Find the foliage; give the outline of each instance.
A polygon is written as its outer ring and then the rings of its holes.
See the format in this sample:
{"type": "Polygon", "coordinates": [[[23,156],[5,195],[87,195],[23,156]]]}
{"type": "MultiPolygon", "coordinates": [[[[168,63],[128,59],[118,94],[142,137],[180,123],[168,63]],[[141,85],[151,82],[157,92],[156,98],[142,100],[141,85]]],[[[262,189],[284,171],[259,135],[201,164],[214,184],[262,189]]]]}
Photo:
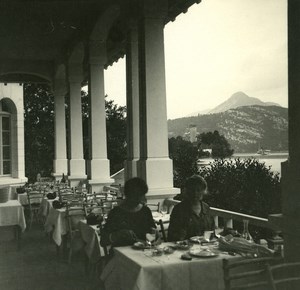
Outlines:
{"type": "Polygon", "coordinates": [[[110,160],[110,164],[111,174],[115,173],[124,167],[124,161],[127,155],[126,136],[127,135],[126,128],[126,107],[122,106],[118,106],[112,101],[106,101],[106,109],[107,131],[108,160],[110,160]]]}
{"type": "Polygon", "coordinates": [[[44,85],[24,84],[24,109],[25,155],[25,175],[28,177],[29,181],[35,180],[37,173],[41,173],[42,176],[50,176],[53,170],[54,148],[54,104],[53,95],[51,94],[48,86],[44,85]]]}
{"type": "Polygon", "coordinates": [[[200,174],[207,180],[209,192],[208,201],[211,206],[237,212],[266,218],[269,214],[281,212],[281,202],[280,198],[281,194],[279,175],[272,172],[270,167],[266,167],[265,163],[262,163],[255,159],[250,159],[241,160],[239,158],[230,160],[219,159],[214,161],[207,166],[200,169],[200,174]]]}
{"type": "Polygon", "coordinates": [[[232,155],[234,151],[235,150],[231,149],[230,145],[227,140],[224,136],[219,134],[219,132],[215,130],[216,131],[212,132],[203,133],[198,136],[198,140],[200,148],[211,148],[212,150],[212,157],[215,158],[223,158],[232,156],[232,155]]]}
{"type": "Polygon", "coordinates": [[[174,175],[174,186],[180,188],[184,185],[185,179],[198,172],[196,160],[197,161],[198,152],[197,147],[192,144],[191,142],[183,140],[179,135],[177,138],[169,138],[169,150],[170,158],[173,159],[174,175]]]}

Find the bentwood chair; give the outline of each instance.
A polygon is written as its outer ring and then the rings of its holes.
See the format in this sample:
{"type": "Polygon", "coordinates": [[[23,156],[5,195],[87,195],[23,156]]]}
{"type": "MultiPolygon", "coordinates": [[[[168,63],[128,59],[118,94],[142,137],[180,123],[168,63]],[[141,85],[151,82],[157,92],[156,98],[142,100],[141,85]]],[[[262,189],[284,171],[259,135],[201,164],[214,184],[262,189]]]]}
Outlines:
{"type": "Polygon", "coordinates": [[[27,194],[28,205],[29,219],[29,229],[31,229],[32,224],[34,218],[39,224],[41,222],[39,214],[39,212],[42,200],[44,196],[44,194],[39,191],[28,191],[27,194]]]}
{"type": "Polygon", "coordinates": [[[66,241],[69,245],[68,263],[71,264],[72,256],[74,249],[74,240],[77,234],[79,237],[79,231],[78,224],[80,220],[84,220],[86,212],[85,213],[85,208],[83,204],[79,205],[72,205],[68,204],[66,208],[66,213],[65,217],[67,221],[68,232],[67,235],[67,241],[66,241]]]}
{"type": "Polygon", "coordinates": [[[266,267],[267,264],[276,264],[282,262],[282,257],[263,257],[261,258],[256,258],[237,260],[223,259],[223,273],[224,277],[225,290],[237,290],[246,289],[265,290],[269,290],[270,286],[268,281],[266,267]]]}
{"type": "Polygon", "coordinates": [[[272,265],[266,265],[267,272],[269,283],[271,287],[272,290],[287,289],[300,289],[300,262],[295,262],[293,263],[284,263],[276,265],[270,266],[272,265]]]}

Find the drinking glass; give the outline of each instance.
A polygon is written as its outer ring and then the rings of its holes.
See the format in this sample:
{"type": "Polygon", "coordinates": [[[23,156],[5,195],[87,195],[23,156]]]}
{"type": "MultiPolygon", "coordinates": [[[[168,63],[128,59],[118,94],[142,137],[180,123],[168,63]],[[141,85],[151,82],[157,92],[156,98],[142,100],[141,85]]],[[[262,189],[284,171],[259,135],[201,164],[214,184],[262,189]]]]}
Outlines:
{"type": "Polygon", "coordinates": [[[168,209],[166,205],[162,205],[161,209],[160,210],[161,214],[164,216],[166,213],[167,215],[168,209]]]}
{"type": "Polygon", "coordinates": [[[147,244],[148,244],[151,249],[151,247],[156,238],[156,231],[155,229],[151,229],[146,235],[147,244]]]}

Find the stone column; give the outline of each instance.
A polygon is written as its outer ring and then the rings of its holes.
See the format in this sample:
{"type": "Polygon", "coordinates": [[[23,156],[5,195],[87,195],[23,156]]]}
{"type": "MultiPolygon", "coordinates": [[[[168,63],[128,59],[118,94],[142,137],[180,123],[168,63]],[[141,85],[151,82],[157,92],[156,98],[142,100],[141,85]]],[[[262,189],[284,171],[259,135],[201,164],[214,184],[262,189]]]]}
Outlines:
{"type": "Polygon", "coordinates": [[[81,90],[82,74],[81,63],[69,63],[69,73],[68,77],[70,88],[70,122],[69,135],[70,149],[69,172],[69,177],[68,177],[71,186],[78,186],[80,181],[85,180],[87,176],[85,170],[85,161],[83,157],[83,140],[82,117],[81,90]]]}
{"type": "Polygon", "coordinates": [[[140,21],[139,26],[139,85],[140,107],[140,160],[138,163],[138,175],[147,181],[149,188],[148,199],[155,199],[161,197],[169,197],[179,192],[179,189],[173,188],[173,166],[172,162],[169,158],[168,145],[168,136],[166,106],[165,62],[164,55],[164,19],[166,15],[168,5],[166,0],[144,0],[142,4],[142,10],[143,16],[140,21]]]}
{"type": "Polygon", "coordinates": [[[112,184],[114,180],[110,178],[110,164],[107,158],[107,149],[106,126],[105,100],[104,87],[104,67],[106,59],[106,45],[105,41],[90,41],[89,46],[89,82],[88,87],[89,91],[90,123],[89,129],[90,147],[89,174],[89,183],[91,186],[92,192],[98,192],[102,190],[103,186],[112,184]]]}
{"type": "Polygon", "coordinates": [[[60,180],[63,174],[67,175],[68,171],[68,165],[66,143],[66,130],[65,107],[65,96],[67,92],[66,83],[65,79],[55,79],[54,82],[53,92],[54,96],[54,103],[55,117],[54,128],[55,134],[54,132],[55,144],[55,155],[53,164],[54,170],[53,175],[56,180],[60,180]]]}
{"type": "Polygon", "coordinates": [[[300,190],[300,130],[299,126],[300,122],[300,84],[299,80],[300,76],[300,24],[299,20],[300,10],[300,3],[296,0],[289,0],[288,3],[288,100],[289,122],[289,160],[287,164],[283,164],[282,169],[283,213],[283,221],[284,247],[285,257],[287,261],[300,261],[300,190]]]}
{"type": "Polygon", "coordinates": [[[126,57],[126,83],[127,97],[126,101],[127,111],[127,159],[124,164],[125,174],[125,180],[137,176],[137,162],[140,156],[140,150],[139,117],[139,99],[138,56],[138,28],[137,23],[132,22],[127,38],[126,57]]]}

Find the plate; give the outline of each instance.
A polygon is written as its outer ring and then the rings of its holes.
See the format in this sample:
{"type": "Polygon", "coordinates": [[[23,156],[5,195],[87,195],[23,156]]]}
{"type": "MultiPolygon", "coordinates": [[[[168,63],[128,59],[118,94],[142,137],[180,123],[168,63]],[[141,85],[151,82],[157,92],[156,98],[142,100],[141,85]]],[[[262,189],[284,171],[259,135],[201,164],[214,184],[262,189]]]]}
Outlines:
{"type": "Polygon", "coordinates": [[[191,249],[189,252],[190,255],[197,257],[206,258],[215,257],[219,255],[219,254],[212,251],[205,249],[207,250],[191,249]]]}
{"type": "Polygon", "coordinates": [[[138,241],[140,242],[135,242],[132,247],[135,249],[145,249],[150,248],[149,245],[148,245],[145,243],[138,241]]]}
{"type": "Polygon", "coordinates": [[[181,250],[187,250],[192,246],[187,242],[189,241],[178,241],[174,243],[176,244],[175,245],[176,249],[181,250]]]}
{"type": "Polygon", "coordinates": [[[191,241],[195,243],[198,243],[203,241],[204,239],[204,237],[202,236],[194,236],[190,238],[190,242],[191,241]]]}

